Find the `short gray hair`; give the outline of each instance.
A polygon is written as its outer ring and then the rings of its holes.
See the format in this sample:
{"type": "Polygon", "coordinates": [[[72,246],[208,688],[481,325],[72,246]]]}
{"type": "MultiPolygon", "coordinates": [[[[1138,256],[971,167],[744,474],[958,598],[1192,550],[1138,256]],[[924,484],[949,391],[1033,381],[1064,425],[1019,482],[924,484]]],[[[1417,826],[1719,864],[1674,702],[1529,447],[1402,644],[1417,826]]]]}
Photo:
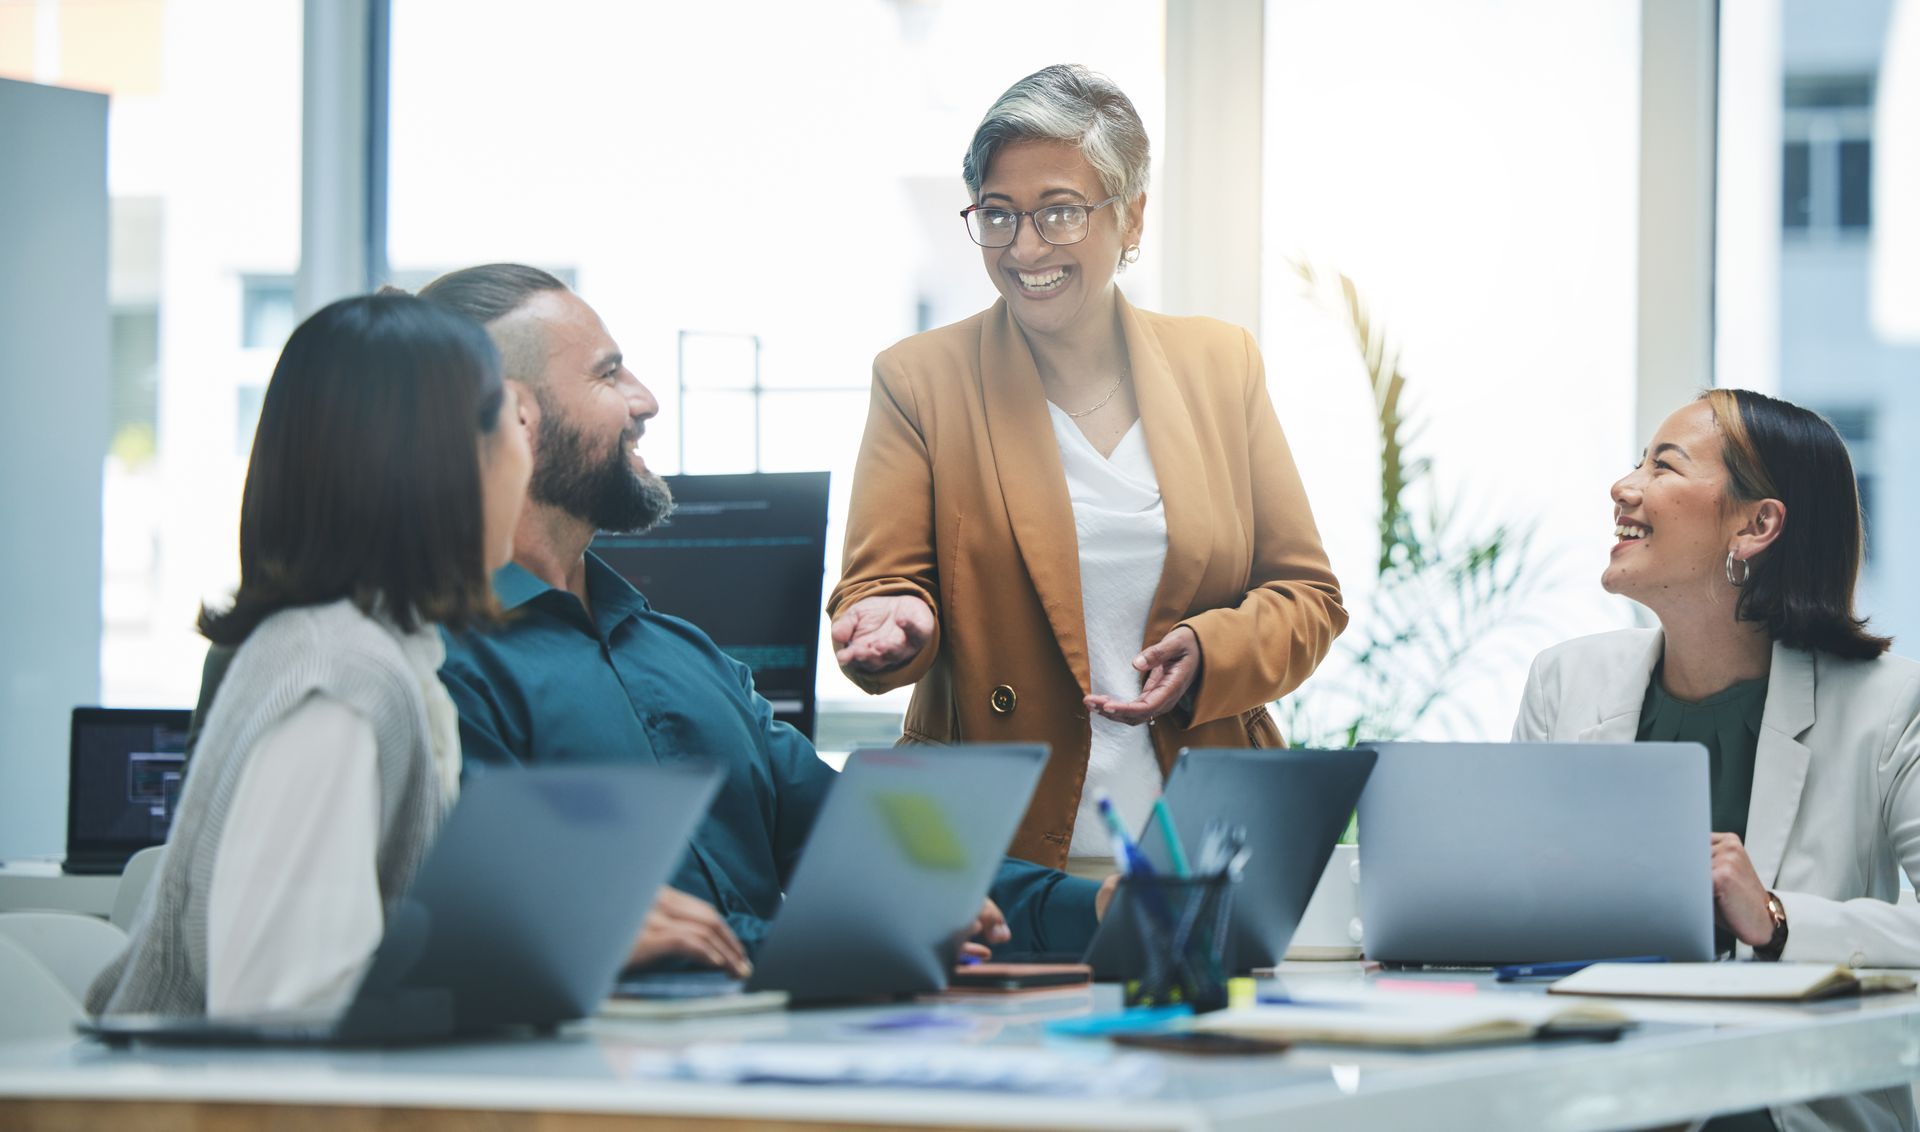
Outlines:
{"type": "Polygon", "coordinates": [[[1113,81],[1080,65],[1052,65],[1016,82],[994,103],[976,129],[963,163],[963,177],[970,194],[977,202],[989,165],[1000,149],[1011,143],[1030,140],[1060,141],[1078,146],[1100,179],[1105,192],[1132,203],[1148,188],[1150,161],[1148,136],[1132,103],[1113,81]]]}

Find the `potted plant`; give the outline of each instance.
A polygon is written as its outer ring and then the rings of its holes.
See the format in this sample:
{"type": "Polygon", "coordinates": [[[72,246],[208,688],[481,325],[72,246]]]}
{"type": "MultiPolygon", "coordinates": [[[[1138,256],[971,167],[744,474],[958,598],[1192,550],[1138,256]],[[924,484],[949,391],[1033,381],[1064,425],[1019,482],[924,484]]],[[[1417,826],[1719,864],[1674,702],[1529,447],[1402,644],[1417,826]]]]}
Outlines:
{"type": "MultiPolygon", "coordinates": [[[[1532,524],[1500,521],[1475,526],[1434,486],[1432,458],[1413,458],[1407,449],[1419,430],[1409,406],[1399,347],[1373,315],[1361,290],[1346,276],[1298,260],[1290,262],[1311,297],[1346,324],[1362,357],[1373,400],[1379,447],[1379,543],[1371,593],[1322,667],[1301,688],[1275,705],[1276,718],[1290,745],[1338,748],[1409,737],[1418,729],[1443,735],[1459,733],[1463,719],[1455,694],[1483,652],[1515,643],[1512,631],[1526,624],[1519,612],[1528,591],[1532,524]]],[[[1351,820],[1289,950],[1290,958],[1353,958],[1359,957],[1357,823],[1351,820]]]]}

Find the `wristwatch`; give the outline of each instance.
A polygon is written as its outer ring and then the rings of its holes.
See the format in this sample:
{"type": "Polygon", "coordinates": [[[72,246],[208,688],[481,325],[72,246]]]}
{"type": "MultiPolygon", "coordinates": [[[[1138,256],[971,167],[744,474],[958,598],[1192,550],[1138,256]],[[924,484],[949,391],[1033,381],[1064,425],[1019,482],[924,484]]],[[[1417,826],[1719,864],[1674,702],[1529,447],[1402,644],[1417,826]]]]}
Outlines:
{"type": "Polygon", "coordinates": [[[1764,945],[1755,947],[1754,952],[1756,958],[1769,961],[1776,961],[1780,959],[1788,938],[1788,925],[1784,905],[1776,894],[1770,891],[1767,894],[1767,908],[1773,924],[1772,935],[1764,945]]]}

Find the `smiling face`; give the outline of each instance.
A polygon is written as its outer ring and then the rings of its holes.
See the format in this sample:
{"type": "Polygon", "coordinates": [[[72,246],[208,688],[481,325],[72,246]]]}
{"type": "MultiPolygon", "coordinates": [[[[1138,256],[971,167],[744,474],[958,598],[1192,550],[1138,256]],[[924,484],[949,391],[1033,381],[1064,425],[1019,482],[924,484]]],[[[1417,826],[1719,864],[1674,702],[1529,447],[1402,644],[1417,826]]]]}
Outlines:
{"type": "Polygon", "coordinates": [[[671,494],[664,481],[647,468],[637,448],[648,420],[660,409],[652,394],[627,367],[621,351],[594,310],[570,291],[543,291],[506,318],[527,320],[545,345],[545,369],[531,387],[533,405],[528,409],[534,464],[529,493],[533,500],[594,524],[598,530],[625,532],[644,530],[658,522],[671,508],[671,494]]]}
{"type": "Polygon", "coordinates": [[[1630,597],[1659,612],[1676,602],[1708,598],[1727,601],[1726,557],[1730,550],[1746,558],[1752,525],[1751,507],[1730,505],[1731,476],[1722,458],[1722,440],[1708,404],[1697,401],[1673,413],[1658,429],[1639,465],[1612,486],[1616,539],[1601,583],[1608,592],[1630,597]]]}
{"type": "MultiPolygon", "coordinates": [[[[1026,332],[1045,336],[1071,332],[1086,319],[1110,317],[1113,279],[1122,249],[1138,241],[1145,194],[1131,202],[1118,201],[1091,214],[1087,238],[1077,244],[1052,245],[1039,237],[1032,216],[1021,217],[1015,241],[1004,248],[981,248],[987,273],[1026,332]]],[[[1008,144],[995,155],[980,186],[978,204],[1024,212],[1062,204],[1094,205],[1108,198],[1096,172],[1077,146],[1063,142],[1030,140],[1008,144]]]]}

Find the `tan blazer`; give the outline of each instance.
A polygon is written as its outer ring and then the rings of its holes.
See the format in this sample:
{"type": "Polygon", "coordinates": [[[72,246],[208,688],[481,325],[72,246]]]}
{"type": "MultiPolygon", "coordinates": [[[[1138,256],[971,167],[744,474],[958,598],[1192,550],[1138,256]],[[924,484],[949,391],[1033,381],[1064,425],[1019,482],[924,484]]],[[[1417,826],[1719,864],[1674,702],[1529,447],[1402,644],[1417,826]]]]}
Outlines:
{"type": "MultiPolygon", "coordinates": [[[[830,617],[869,595],[913,594],[936,611],[937,634],[911,664],[878,677],[847,672],[872,693],[918,682],[904,728],[909,743],[1045,741],[1053,752],[1010,852],[1056,868],[1066,860],[1086,770],[1091,729],[1081,698],[1091,691],[1074,517],[1040,379],[1024,338],[1002,300],[973,318],[907,339],[877,357],[871,405],[853,487],[842,578],[829,599],[830,617]]],[[[1268,396],[1260,354],[1246,331],[1206,318],[1175,318],[1138,310],[1119,302],[1145,438],[1159,479],[1168,530],[1167,557],[1141,646],[1185,623],[1201,641],[1202,671],[1187,704],[1150,725],[1163,775],[1185,746],[1246,747],[1282,744],[1265,705],[1299,685],[1325,656],[1347,618],[1293,461],[1268,396]]]]}
{"type": "MultiPolygon", "coordinates": [[[[1781,959],[1882,967],[1920,967],[1920,906],[1900,903],[1899,871],[1920,883],[1920,663],[1898,656],[1851,660],[1774,645],[1757,753],[1745,846],[1761,881],[1778,894],[1787,913],[1789,937],[1781,959]]],[[[1517,741],[1633,742],[1649,679],[1665,647],[1660,630],[1608,632],[1571,641],[1540,654],[1530,673],[1513,737],[1517,741]]],[[[1915,1128],[1911,1091],[1902,1088],[1775,1109],[1783,1129],[1915,1128]]]]}

